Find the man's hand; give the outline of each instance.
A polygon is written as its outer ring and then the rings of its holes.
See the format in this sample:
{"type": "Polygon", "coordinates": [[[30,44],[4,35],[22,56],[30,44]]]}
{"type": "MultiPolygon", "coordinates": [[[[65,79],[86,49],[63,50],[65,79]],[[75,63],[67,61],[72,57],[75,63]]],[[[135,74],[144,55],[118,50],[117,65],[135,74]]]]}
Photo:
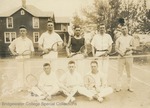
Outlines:
{"type": "Polygon", "coordinates": [[[121,57],[124,57],[125,55],[125,53],[121,52],[119,53],[121,57]]]}
{"type": "Polygon", "coordinates": [[[67,56],[69,58],[72,56],[70,52],[67,56]]]}
{"type": "Polygon", "coordinates": [[[49,52],[49,51],[50,50],[46,49],[42,51],[46,54],[50,53],[49,52]]]}

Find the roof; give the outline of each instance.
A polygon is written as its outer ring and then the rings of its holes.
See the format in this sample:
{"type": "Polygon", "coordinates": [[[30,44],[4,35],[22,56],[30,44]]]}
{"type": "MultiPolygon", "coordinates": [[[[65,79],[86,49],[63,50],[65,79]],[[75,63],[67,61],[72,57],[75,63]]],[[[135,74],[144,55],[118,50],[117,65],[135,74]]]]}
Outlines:
{"type": "Polygon", "coordinates": [[[147,9],[150,9],[150,0],[147,0],[147,9]]]}
{"type": "Polygon", "coordinates": [[[55,22],[58,23],[70,23],[70,18],[68,17],[55,17],[55,22]]]}
{"type": "Polygon", "coordinates": [[[0,14],[0,17],[6,17],[10,16],[22,8],[23,9],[30,13],[31,14],[36,17],[53,17],[54,13],[50,11],[49,12],[43,11],[42,11],[34,6],[32,5],[26,5],[26,8],[25,8],[21,6],[22,7],[17,7],[15,8],[0,14]]]}

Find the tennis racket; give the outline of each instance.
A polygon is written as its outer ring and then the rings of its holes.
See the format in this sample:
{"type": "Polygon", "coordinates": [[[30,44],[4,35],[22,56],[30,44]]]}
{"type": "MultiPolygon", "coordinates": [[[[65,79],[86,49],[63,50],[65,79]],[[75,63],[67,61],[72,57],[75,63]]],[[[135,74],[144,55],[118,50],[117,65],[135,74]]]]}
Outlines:
{"type": "Polygon", "coordinates": [[[11,56],[16,58],[17,59],[21,59],[30,58],[32,54],[32,51],[30,50],[26,50],[21,53],[18,53],[15,55],[11,53],[11,56]]]}
{"type": "Polygon", "coordinates": [[[37,77],[32,74],[28,74],[26,77],[26,83],[29,88],[35,87],[36,86],[37,88],[38,84],[38,80],[37,77]]]}
{"type": "Polygon", "coordinates": [[[83,45],[78,52],[73,53],[71,56],[71,57],[75,56],[79,54],[83,54],[84,55],[86,50],[86,46],[84,45],[83,45]]]}
{"type": "Polygon", "coordinates": [[[87,89],[89,89],[89,90],[94,88],[95,86],[95,82],[94,78],[90,75],[86,75],[85,77],[84,75],[84,84],[87,89]]]}
{"type": "Polygon", "coordinates": [[[17,53],[16,55],[13,55],[12,53],[9,55],[14,56],[25,56],[33,54],[32,53],[32,51],[30,50],[26,50],[21,53],[17,53]]]}
{"type": "Polygon", "coordinates": [[[63,47],[62,44],[64,42],[60,41],[55,42],[49,49],[48,47],[48,52],[47,53],[43,52],[40,56],[42,56],[49,53],[51,51],[60,52],[61,51],[63,47]]]}

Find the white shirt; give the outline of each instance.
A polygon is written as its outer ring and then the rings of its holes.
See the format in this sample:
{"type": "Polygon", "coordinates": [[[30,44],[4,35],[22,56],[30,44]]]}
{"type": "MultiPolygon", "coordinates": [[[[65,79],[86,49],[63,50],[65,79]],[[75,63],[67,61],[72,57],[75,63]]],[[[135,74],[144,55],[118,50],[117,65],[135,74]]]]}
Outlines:
{"type": "Polygon", "coordinates": [[[103,85],[103,83],[105,83],[104,79],[105,80],[104,78],[104,74],[103,73],[99,73],[99,72],[95,74],[94,74],[90,72],[88,75],[91,75],[94,79],[96,88],[97,87],[99,87],[103,85]]]}
{"type": "Polygon", "coordinates": [[[61,38],[58,34],[54,32],[51,34],[47,33],[49,32],[47,31],[43,33],[39,39],[38,43],[41,45],[43,45],[44,49],[51,48],[54,43],[60,41],[62,41],[63,42],[61,38]]]}
{"type": "Polygon", "coordinates": [[[83,84],[83,81],[80,74],[75,71],[72,75],[70,72],[66,72],[61,78],[60,81],[63,82],[63,83],[66,87],[70,87],[71,85],[71,87],[75,86],[79,86],[83,84]]]}
{"type": "Polygon", "coordinates": [[[93,38],[91,44],[93,46],[98,50],[104,50],[108,49],[108,48],[113,42],[111,36],[108,34],[100,35],[102,34],[96,34],[93,38]]]}
{"type": "MultiPolygon", "coordinates": [[[[123,52],[125,52],[127,47],[128,48],[131,46],[133,46],[133,37],[129,35],[127,36],[120,36],[116,41],[116,45],[119,50],[123,52]]],[[[131,51],[130,51],[126,54],[130,54],[133,52],[131,51]]]]}
{"type": "Polygon", "coordinates": [[[51,72],[48,76],[44,71],[40,76],[39,83],[38,81],[38,86],[42,87],[43,86],[55,86],[59,83],[58,82],[56,75],[53,73],[55,72],[51,72]]]}
{"type": "Polygon", "coordinates": [[[14,50],[15,51],[19,54],[21,54],[25,51],[27,50],[34,51],[34,49],[32,41],[28,38],[26,38],[28,37],[24,38],[19,37],[14,40],[13,41],[9,46],[9,48],[14,50]]]}

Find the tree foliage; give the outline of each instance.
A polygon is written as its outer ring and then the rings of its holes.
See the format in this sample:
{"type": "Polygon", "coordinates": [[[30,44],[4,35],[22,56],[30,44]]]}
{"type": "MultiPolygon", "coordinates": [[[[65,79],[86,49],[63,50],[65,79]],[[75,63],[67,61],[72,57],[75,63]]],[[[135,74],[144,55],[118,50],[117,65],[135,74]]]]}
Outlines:
{"type": "MultiPolygon", "coordinates": [[[[146,32],[150,30],[150,20],[149,15],[150,17],[150,11],[146,11],[146,8],[144,4],[143,0],[138,0],[138,3],[135,3],[135,0],[94,0],[93,4],[91,5],[89,5],[81,9],[83,14],[86,18],[86,19],[84,22],[85,25],[90,23],[97,24],[97,26],[100,22],[104,22],[106,24],[106,28],[109,29],[110,32],[113,37],[113,34],[115,28],[116,28],[119,22],[118,21],[119,18],[123,18],[125,21],[126,25],[128,25],[131,34],[132,33],[136,31],[146,32]]],[[[80,21],[82,21],[81,18],[80,21]]],[[[80,23],[81,25],[81,22],[80,23]]]]}

